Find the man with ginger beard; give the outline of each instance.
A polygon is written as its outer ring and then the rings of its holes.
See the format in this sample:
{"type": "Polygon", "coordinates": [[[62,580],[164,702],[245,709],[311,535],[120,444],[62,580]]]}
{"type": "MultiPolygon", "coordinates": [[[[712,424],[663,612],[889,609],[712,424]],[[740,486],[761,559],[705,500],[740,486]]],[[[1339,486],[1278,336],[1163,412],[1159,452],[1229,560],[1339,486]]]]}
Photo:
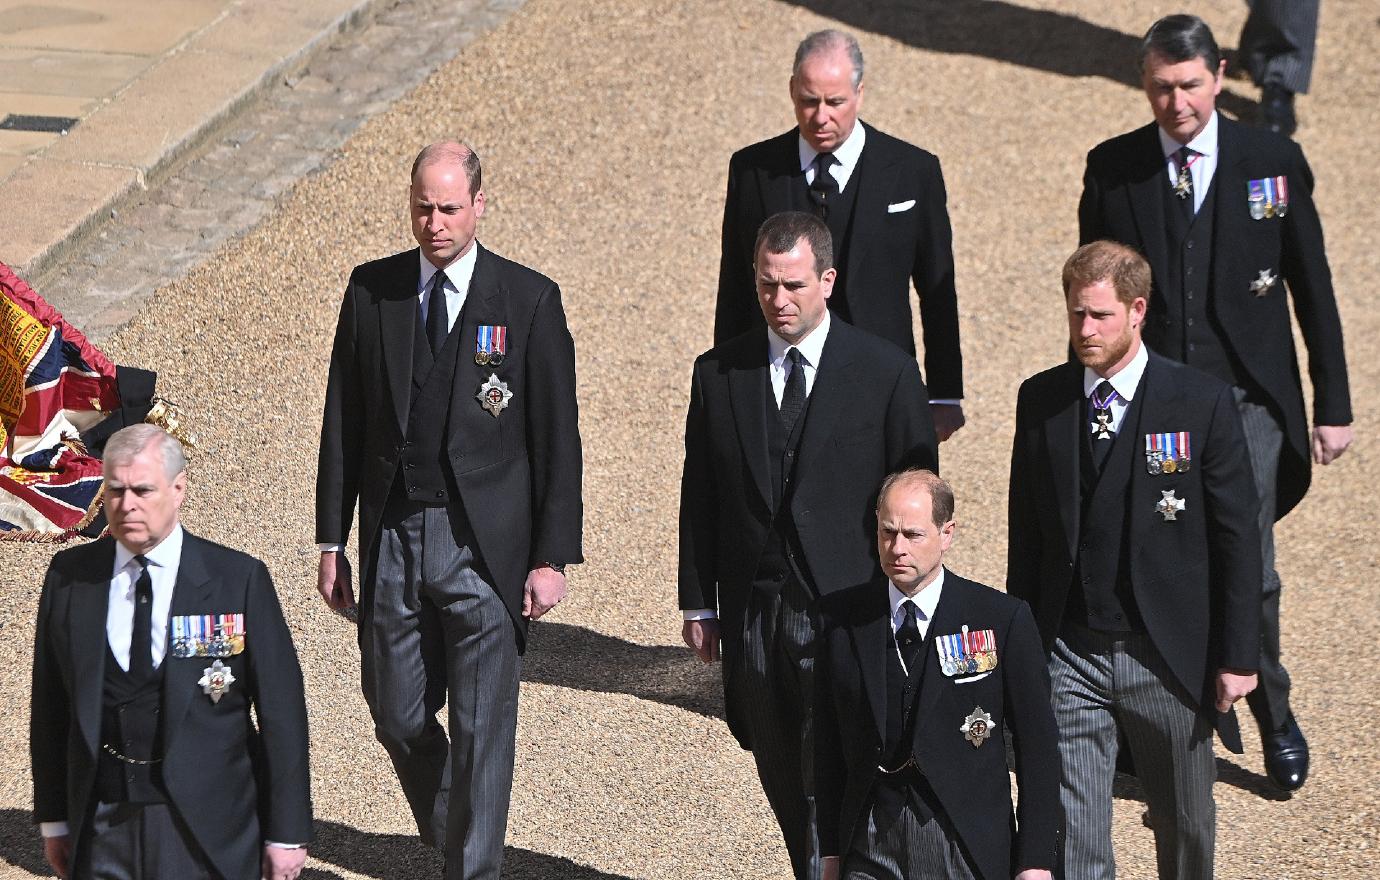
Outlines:
{"type": "Polygon", "coordinates": [[[1067,820],[1066,875],[1072,878],[1114,877],[1111,824],[1118,732],[1124,735],[1146,794],[1161,878],[1212,877],[1215,828],[1213,727],[1233,753],[1242,750],[1233,704],[1255,686],[1259,647],[1260,546],[1255,525],[1258,504],[1232,388],[1215,378],[1149,352],[1141,339],[1151,281],[1150,266],[1126,246],[1099,240],[1077,250],[1065,264],[1063,278],[1070,344],[1077,358],[1027,379],[1019,391],[1010,480],[1007,590],[1032,606],[1049,659],[1063,778],[1061,797],[1067,820]]]}

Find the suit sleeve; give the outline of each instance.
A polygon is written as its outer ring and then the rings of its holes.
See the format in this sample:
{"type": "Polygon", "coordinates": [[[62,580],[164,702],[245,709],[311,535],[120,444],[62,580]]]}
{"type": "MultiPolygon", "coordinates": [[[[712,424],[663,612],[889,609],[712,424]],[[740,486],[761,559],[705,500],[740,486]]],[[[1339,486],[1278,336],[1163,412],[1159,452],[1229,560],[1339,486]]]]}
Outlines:
{"type": "Polygon", "coordinates": [[[753,309],[758,308],[752,264],[751,243],[755,238],[757,230],[744,230],[742,220],[742,176],[736,158],[730,161],[721,240],[721,255],[714,323],[713,342],[718,345],[745,332],[753,326],[753,309]]]}
{"type": "Polygon", "coordinates": [[[925,374],[932,397],[939,399],[962,399],[963,393],[960,328],[955,281],[952,228],[947,208],[947,196],[939,161],[926,155],[921,205],[924,226],[917,238],[915,258],[911,274],[918,298],[925,355],[925,374]]]}
{"type": "Polygon", "coordinates": [[[1079,245],[1081,246],[1105,237],[1101,200],[1100,186],[1094,167],[1095,162],[1091,152],[1088,156],[1083,181],[1083,188],[1078,208],[1079,232],[1079,245]]]}
{"type": "Polygon", "coordinates": [[[270,575],[262,562],[253,561],[246,601],[247,628],[250,633],[250,670],[260,741],[255,771],[259,795],[259,814],[262,838],[283,843],[309,843],[312,838],[312,818],[308,734],[303,678],[299,662],[270,575]]]}
{"type": "Polygon", "coordinates": [[[938,442],[928,402],[928,394],[915,362],[908,359],[902,366],[892,390],[886,413],[887,455],[890,470],[894,471],[909,467],[921,467],[939,473],[938,442]]]}
{"type": "Polygon", "coordinates": [[[552,284],[539,300],[530,333],[526,388],[528,396],[528,449],[532,478],[532,562],[582,563],[582,448],[578,424],[575,351],[564,313],[559,288],[552,284]]]}
{"type": "Polygon", "coordinates": [[[1239,413],[1229,387],[1222,388],[1215,402],[1202,464],[1210,561],[1210,581],[1218,592],[1213,611],[1221,617],[1214,622],[1213,638],[1220,644],[1220,656],[1216,661],[1217,667],[1252,670],[1258,668],[1260,649],[1260,586],[1263,570],[1258,522],[1259,502],[1248,458],[1244,453],[1245,441],[1239,413]]]}
{"type": "Polygon", "coordinates": [[[1028,868],[1054,869],[1059,863],[1063,818],[1060,797],[1061,772],[1056,721],[1052,709],[1047,665],[1039,634],[1029,607],[1021,601],[1009,623],[1005,659],[1005,717],[1012,731],[1018,789],[1017,819],[1018,829],[1012,860],[1013,874],[1028,868]]]}
{"type": "Polygon", "coordinates": [[[67,763],[66,759],[71,719],[70,698],[55,653],[53,630],[55,595],[61,578],[51,566],[44,581],[40,598],[33,657],[30,729],[30,748],[34,790],[34,822],[68,821],[67,763]]]}
{"type": "Polygon", "coordinates": [[[830,633],[827,628],[819,637],[821,648],[815,664],[814,720],[812,724],[815,758],[815,797],[820,856],[825,857],[842,855],[839,837],[843,795],[846,783],[847,769],[833,696],[832,675],[829,648],[830,633]]]}
{"type": "Polygon", "coordinates": [[[1321,425],[1347,425],[1353,422],[1340,316],[1337,309],[1329,266],[1326,256],[1322,226],[1312,197],[1313,175],[1301,149],[1290,142],[1289,210],[1283,221],[1282,271],[1292,297],[1295,314],[1308,351],[1308,369],[1314,392],[1314,423],[1321,425]]]}
{"type": "Polygon", "coordinates": [[[355,315],[356,283],[352,276],[344,297],[332,347],[319,448],[316,500],[316,542],[321,543],[344,544],[348,538],[358,494],[364,419],[359,370],[356,358],[356,319],[355,315]]]}
{"type": "Polygon", "coordinates": [[[1016,422],[1009,475],[1008,512],[1008,554],[1006,588],[1009,594],[1029,603],[1035,603],[1040,579],[1040,538],[1035,525],[1038,521],[1035,508],[1032,481],[1034,470],[1026,444],[1026,388],[1023,384],[1018,395],[1016,422]]]}
{"type": "Polygon", "coordinates": [[[684,445],[685,449],[679,523],[679,607],[684,610],[717,609],[717,538],[716,513],[718,506],[711,459],[700,364],[693,372],[691,397],[686,420],[684,445]]]}

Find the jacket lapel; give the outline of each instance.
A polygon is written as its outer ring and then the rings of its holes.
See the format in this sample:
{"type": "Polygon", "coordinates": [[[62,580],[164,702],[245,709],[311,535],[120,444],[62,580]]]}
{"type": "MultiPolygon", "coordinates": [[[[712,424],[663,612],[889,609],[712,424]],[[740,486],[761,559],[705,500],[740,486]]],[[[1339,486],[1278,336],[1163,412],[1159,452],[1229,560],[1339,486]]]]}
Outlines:
{"type": "Polygon", "coordinates": [[[387,381],[400,434],[405,435],[410,407],[413,366],[413,345],[418,312],[417,285],[420,273],[419,250],[415,249],[403,256],[409,263],[404,270],[395,275],[396,285],[393,289],[382,293],[379,302],[379,326],[387,381]]]}
{"type": "Polygon", "coordinates": [[[946,685],[945,677],[937,661],[936,643],[939,636],[960,632],[962,624],[962,599],[957,594],[962,587],[957,577],[945,568],[945,583],[932,620],[926,632],[923,667],[925,671],[916,716],[921,721],[914,726],[916,751],[920,751],[921,732],[929,725],[924,721],[932,716],[935,704],[946,685]]]}
{"type": "Polygon", "coordinates": [[[1178,283],[1169,277],[1168,264],[1167,219],[1164,210],[1165,198],[1164,190],[1169,186],[1157,126],[1153,123],[1141,130],[1144,134],[1144,145],[1134,151],[1132,162],[1136,163],[1131,171],[1127,187],[1129,209],[1135,220],[1146,257],[1152,268],[1153,277],[1160,280],[1162,292],[1166,297],[1177,293],[1177,287],[1174,291],[1163,290],[1163,282],[1178,283]]]}
{"type": "MultiPolygon", "coordinates": [[[[1134,425],[1123,427],[1123,435],[1129,426],[1134,432],[1130,439],[1142,437],[1149,430],[1158,431],[1175,429],[1173,424],[1166,425],[1162,418],[1179,410],[1178,389],[1162,379],[1163,364],[1158,356],[1151,351],[1141,384],[1140,394],[1142,398],[1134,425]]],[[[1129,526],[1130,534],[1151,535],[1149,517],[1156,514],[1154,506],[1144,499],[1158,500],[1158,493],[1146,484],[1152,479],[1137,457],[1133,456],[1133,470],[1129,480],[1131,503],[1129,526]]],[[[1134,573],[1141,556],[1158,548],[1158,541],[1138,541],[1131,562],[1133,584],[1139,582],[1134,573]]]]}
{"type": "MultiPolygon", "coordinates": [[[[193,697],[201,695],[203,690],[197,684],[206,667],[213,663],[213,658],[202,658],[205,662],[173,662],[170,639],[169,650],[165,655],[164,690],[163,735],[166,753],[170,750],[193,697]]],[[[169,611],[169,618],[200,613],[208,606],[215,583],[197,547],[197,539],[189,533],[184,533],[184,542],[176,581],[169,611]]]]}
{"type": "Polygon", "coordinates": [[[766,412],[769,377],[768,372],[766,339],[763,335],[751,348],[752,354],[730,367],[728,379],[731,406],[739,440],[752,477],[768,508],[775,512],[773,493],[770,485],[766,412]]]}
{"type": "MultiPolygon", "coordinates": [[[[505,289],[493,255],[476,242],[476,262],[463,308],[457,320],[459,337],[456,341],[459,348],[454,366],[455,374],[452,380],[451,425],[461,425],[466,418],[480,417],[492,421],[492,416],[481,408],[475,398],[483,378],[468,382],[460,380],[473,366],[474,346],[480,325],[508,326],[505,289]]],[[[447,447],[452,454],[463,454],[466,440],[474,441],[475,433],[451,429],[447,447]]],[[[499,368],[487,367],[481,372],[484,379],[490,372],[497,373],[502,380],[506,376],[499,368]]],[[[514,335],[510,332],[507,338],[508,355],[513,355],[514,335]]]]}
{"type": "Polygon", "coordinates": [[[1080,493],[1078,463],[1078,454],[1082,441],[1080,431],[1084,430],[1085,399],[1082,394],[1081,375],[1082,367],[1076,362],[1070,362],[1067,367],[1068,380],[1062,383],[1067,390],[1067,397],[1051,402],[1050,412],[1044,423],[1045,445],[1056,496],[1055,500],[1064,531],[1069,558],[1074,559],[1074,544],[1079,527],[1080,493]]]}
{"type": "Polygon", "coordinates": [[[74,699],[79,728],[91,752],[95,754],[99,746],[105,658],[109,652],[106,625],[109,606],[110,581],[113,568],[115,541],[107,538],[101,551],[96,553],[90,581],[73,584],[70,595],[69,618],[74,699]]]}
{"type": "Polygon", "coordinates": [[[829,452],[828,445],[841,414],[851,411],[850,398],[855,396],[860,380],[853,378],[853,351],[848,340],[848,334],[852,328],[837,318],[831,318],[830,330],[823,348],[810,394],[800,441],[800,465],[795,472],[800,479],[807,479],[813,471],[827,472],[830,468],[817,466],[817,462],[824,462],[829,452]]]}
{"type": "Polygon", "coordinates": [[[893,176],[892,168],[897,163],[897,155],[887,152],[876,130],[861,122],[869,137],[865,142],[859,162],[847,186],[857,186],[851,224],[853,230],[849,237],[850,244],[846,268],[846,278],[865,277],[861,266],[869,257],[869,244],[874,238],[872,232],[881,217],[885,216],[890,190],[883,184],[893,176]]]}
{"type": "Polygon", "coordinates": [[[1242,283],[1237,253],[1229,244],[1238,241],[1237,231],[1246,216],[1245,209],[1248,176],[1245,152],[1241,145],[1238,125],[1219,115],[1218,142],[1219,157],[1212,186],[1216,188],[1213,216],[1213,240],[1212,279],[1215,304],[1219,311],[1230,310],[1234,316],[1239,311],[1231,307],[1244,301],[1240,294],[1247,293],[1248,286],[1242,283]]]}
{"type": "Polygon", "coordinates": [[[852,633],[854,647],[879,741],[883,741],[885,737],[887,705],[886,682],[887,651],[894,650],[894,641],[889,618],[888,586],[886,580],[879,580],[869,592],[869,602],[874,605],[862,614],[862,622],[852,633]]]}

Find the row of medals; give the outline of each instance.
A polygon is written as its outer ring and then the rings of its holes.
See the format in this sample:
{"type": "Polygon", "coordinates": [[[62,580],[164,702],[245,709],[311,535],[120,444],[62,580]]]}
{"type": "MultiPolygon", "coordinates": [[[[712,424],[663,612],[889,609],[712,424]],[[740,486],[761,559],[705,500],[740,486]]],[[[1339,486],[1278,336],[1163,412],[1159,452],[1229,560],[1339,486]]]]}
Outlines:
{"type": "Polygon", "coordinates": [[[975,674],[994,670],[997,664],[995,651],[985,651],[972,654],[968,654],[958,657],[942,658],[941,663],[941,669],[945,675],[952,676],[963,674],[975,674]]]}
{"type": "Polygon", "coordinates": [[[1147,472],[1152,475],[1171,474],[1178,472],[1189,472],[1191,465],[1191,459],[1166,457],[1162,451],[1146,453],[1147,472]]]}
{"type": "Polygon", "coordinates": [[[476,364],[482,366],[492,366],[496,367],[502,364],[505,356],[502,352],[494,351],[477,350],[474,359],[476,364]]]}
{"type": "Polygon", "coordinates": [[[177,658],[208,657],[226,658],[241,653],[244,646],[244,636],[239,634],[228,637],[218,634],[208,640],[181,637],[174,639],[172,647],[173,656],[177,658]]]}

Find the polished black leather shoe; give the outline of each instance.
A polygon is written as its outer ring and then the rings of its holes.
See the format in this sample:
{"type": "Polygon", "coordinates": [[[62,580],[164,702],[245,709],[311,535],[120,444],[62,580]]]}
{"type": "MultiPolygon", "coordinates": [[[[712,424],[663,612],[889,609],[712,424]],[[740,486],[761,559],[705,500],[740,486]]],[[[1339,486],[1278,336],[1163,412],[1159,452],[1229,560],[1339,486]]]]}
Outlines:
{"type": "Polygon", "coordinates": [[[1307,779],[1309,768],[1309,751],[1307,742],[1291,712],[1284,725],[1273,731],[1262,731],[1262,740],[1265,768],[1271,781],[1282,790],[1291,792],[1301,788],[1307,779]]]}
{"type": "Polygon", "coordinates": [[[1297,121],[1294,108],[1294,93],[1279,86],[1268,85],[1263,88],[1261,102],[1262,126],[1270,130],[1291,137],[1297,129],[1297,121]]]}

